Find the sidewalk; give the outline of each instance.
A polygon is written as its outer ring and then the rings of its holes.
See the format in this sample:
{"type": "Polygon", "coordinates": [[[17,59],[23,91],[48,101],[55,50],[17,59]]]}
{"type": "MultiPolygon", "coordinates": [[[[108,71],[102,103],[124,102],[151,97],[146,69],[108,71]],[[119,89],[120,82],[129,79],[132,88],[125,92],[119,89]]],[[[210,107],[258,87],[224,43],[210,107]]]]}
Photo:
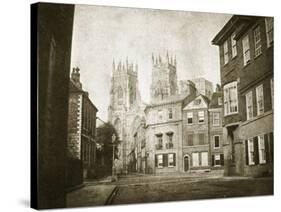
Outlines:
{"type": "Polygon", "coordinates": [[[67,207],[78,207],[97,206],[106,205],[107,202],[110,198],[114,192],[117,187],[115,186],[117,185],[88,185],[82,188],[68,193],[67,196],[67,207]]]}

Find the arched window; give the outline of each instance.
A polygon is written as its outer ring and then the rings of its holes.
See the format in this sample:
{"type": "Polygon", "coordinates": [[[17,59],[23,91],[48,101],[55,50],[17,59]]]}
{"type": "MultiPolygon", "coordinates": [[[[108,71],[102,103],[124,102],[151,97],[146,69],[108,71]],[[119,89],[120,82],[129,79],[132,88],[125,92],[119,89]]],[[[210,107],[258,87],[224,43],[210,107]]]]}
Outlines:
{"type": "Polygon", "coordinates": [[[117,92],[118,104],[122,104],[123,100],[123,91],[120,85],[117,90],[117,92]]]}

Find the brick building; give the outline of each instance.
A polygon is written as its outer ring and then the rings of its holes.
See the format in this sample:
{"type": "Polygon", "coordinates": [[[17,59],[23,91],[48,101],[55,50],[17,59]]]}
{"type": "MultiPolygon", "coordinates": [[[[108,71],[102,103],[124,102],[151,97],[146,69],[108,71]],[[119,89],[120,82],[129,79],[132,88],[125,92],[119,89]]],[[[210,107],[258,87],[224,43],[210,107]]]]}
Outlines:
{"type": "Polygon", "coordinates": [[[209,99],[206,97],[200,94],[190,102],[183,108],[182,118],[183,126],[183,140],[182,138],[183,147],[182,152],[183,150],[184,170],[185,172],[195,170],[210,169],[210,157],[209,134],[209,120],[208,111],[209,99]]]}
{"type": "Polygon", "coordinates": [[[216,92],[213,93],[209,106],[208,110],[209,114],[209,133],[210,149],[211,161],[212,169],[223,169],[224,167],[224,162],[223,141],[223,126],[222,99],[222,94],[221,89],[218,85],[216,92]]]}
{"type": "Polygon", "coordinates": [[[182,151],[182,134],[183,130],[182,121],[182,109],[190,100],[194,98],[195,94],[178,94],[167,97],[163,100],[153,104],[148,105],[145,110],[146,118],[146,134],[148,158],[148,166],[152,173],[159,173],[180,172],[183,170],[182,151]]]}
{"type": "MultiPolygon", "coordinates": [[[[79,175],[79,160],[82,167],[81,173],[84,179],[86,177],[93,171],[96,158],[96,114],[98,110],[89,98],[88,93],[82,89],[82,85],[80,81],[80,77],[79,68],[73,68],[71,75],[70,83],[69,88],[69,107],[68,130],[68,157],[73,165],[78,167],[72,174],[75,175],[79,175]]],[[[76,177],[79,179],[79,176],[76,177]]]]}
{"type": "Polygon", "coordinates": [[[219,46],[220,54],[221,83],[223,88],[223,99],[224,107],[223,111],[224,117],[225,157],[225,173],[228,175],[234,174],[255,176],[266,175],[271,175],[273,170],[273,94],[273,18],[269,17],[239,16],[235,14],[213,39],[213,44],[219,46]]]}

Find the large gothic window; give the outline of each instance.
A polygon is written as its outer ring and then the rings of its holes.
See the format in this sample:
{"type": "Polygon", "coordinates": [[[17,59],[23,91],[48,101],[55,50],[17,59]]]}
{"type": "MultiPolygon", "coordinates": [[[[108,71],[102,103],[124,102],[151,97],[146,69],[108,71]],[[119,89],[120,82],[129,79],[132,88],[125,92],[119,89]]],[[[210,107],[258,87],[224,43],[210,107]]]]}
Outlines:
{"type": "Polygon", "coordinates": [[[118,104],[122,104],[123,102],[123,91],[120,85],[117,90],[117,94],[118,104]]]}
{"type": "Polygon", "coordinates": [[[133,104],[136,98],[136,91],[134,87],[132,86],[130,86],[130,104],[133,104]]]}

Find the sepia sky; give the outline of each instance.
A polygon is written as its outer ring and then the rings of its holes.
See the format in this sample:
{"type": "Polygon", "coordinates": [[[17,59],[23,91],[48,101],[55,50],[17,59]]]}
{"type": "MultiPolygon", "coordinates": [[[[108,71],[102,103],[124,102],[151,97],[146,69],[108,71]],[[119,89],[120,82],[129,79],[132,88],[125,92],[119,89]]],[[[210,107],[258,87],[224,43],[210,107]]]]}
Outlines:
{"type": "Polygon", "coordinates": [[[89,92],[90,98],[99,110],[97,116],[107,122],[107,110],[109,103],[110,80],[112,68],[112,62],[114,58],[117,63],[121,58],[125,62],[127,55],[130,62],[138,63],[139,85],[139,89],[143,100],[148,103],[150,100],[149,86],[150,87],[152,65],[151,64],[151,54],[165,56],[168,49],[170,55],[176,55],[177,61],[177,72],[178,80],[185,79],[190,79],[198,77],[204,77],[215,84],[220,82],[218,47],[211,45],[211,41],[217,33],[230,18],[232,15],[209,13],[205,13],[159,10],[93,6],[83,5],[76,5],[75,10],[72,49],[71,67],[79,66],[81,75],[81,81],[83,85],[83,89],[89,92]]]}

